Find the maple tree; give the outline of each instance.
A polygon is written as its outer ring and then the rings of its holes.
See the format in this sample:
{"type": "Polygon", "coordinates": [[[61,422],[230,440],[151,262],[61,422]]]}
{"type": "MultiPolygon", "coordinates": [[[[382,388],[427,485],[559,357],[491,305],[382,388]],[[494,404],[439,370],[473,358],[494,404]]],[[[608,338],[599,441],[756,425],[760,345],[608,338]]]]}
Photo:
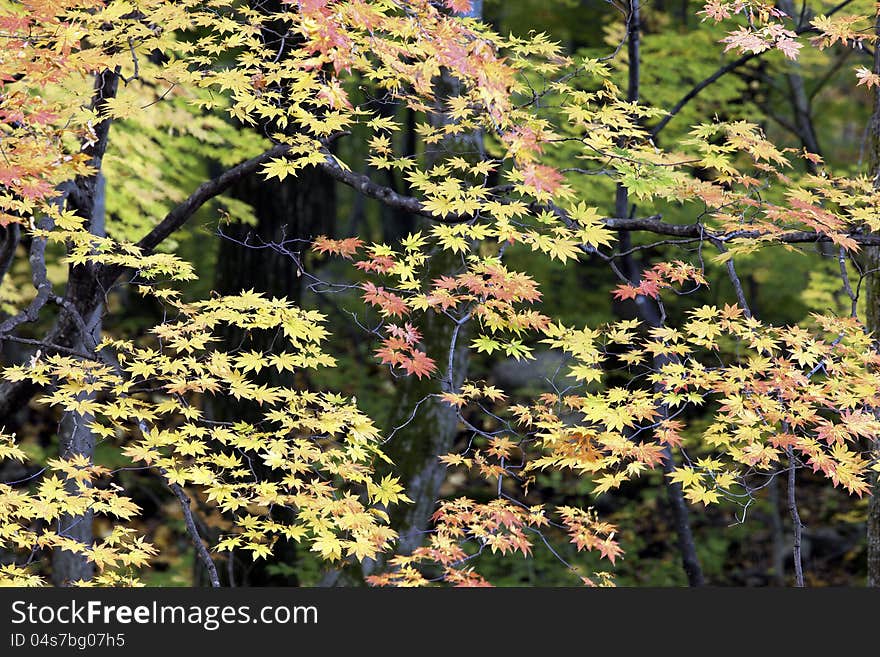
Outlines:
{"type": "Polygon", "coordinates": [[[869,556],[880,579],[880,529],[877,506],[880,357],[876,351],[880,144],[880,64],[850,68],[852,92],[875,96],[870,170],[833,170],[819,150],[798,68],[785,69],[794,99],[796,147],[777,143],[750,117],[695,117],[685,129],[671,122],[707,87],[757,58],[778,56],[794,68],[811,53],[875,46],[875,9],[847,13],[850,2],[798,14],[789,3],[708,1],[699,13],[719,50],[739,56],[663,106],[641,97],[642,11],[637,0],[626,3],[612,52],[597,56],[568,52],[544,33],[502,35],[480,19],[479,4],[463,0],[298,0],[267,5],[226,0],[27,0],[0,3],[0,124],[1,340],[10,347],[0,386],[0,459],[23,475],[0,479],[0,584],[138,585],[160,551],[133,522],[143,510],[119,482],[127,471],[151,476],[174,503],[199,565],[217,587],[223,559],[233,580],[236,559],[269,560],[285,542],[304,546],[334,572],[355,570],[371,586],[486,585],[479,558],[486,554],[526,557],[545,547],[581,584],[609,585],[628,549],[620,522],[602,517],[602,497],[660,471],[673,509],[682,562],[692,585],[704,582],[688,517],[713,504],[735,509],[741,523],[764,489],[786,478],[795,583],[804,584],[798,480],[807,469],[853,497],[870,496],[869,556]],[[338,323],[298,300],[250,289],[246,270],[240,292],[203,290],[178,238],[196,216],[249,225],[255,207],[229,192],[244,179],[281,182],[314,174],[411,219],[406,231],[388,240],[337,230],[229,242],[280,259],[314,296],[344,298],[348,329],[369,347],[370,367],[406,395],[385,431],[351,396],[321,385],[337,362],[338,323]],[[812,312],[799,324],[774,323],[753,309],[741,270],[761,254],[818,245],[833,256],[844,312],[812,312]],[[544,306],[549,287],[516,264],[523,257],[555,267],[599,263],[614,281],[602,295],[632,315],[586,325],[556,316],[544,306]],[[559,366],[527,400],[465,374],[469,357],[528,362],[540,351],[557,355],[559,366]],[[11,428],[26,405],[60,416],[54,455],[37,449],[11,428]],[[530,495],[548,472],[586,482],[578,502],[536,503],[530,495]],[[134,327],[118,322],[123,295],[150,309],[150,321],[134,327]],[[439,499],[447,472],[473,483],[482,494],[439,499]],[[598,556],[599,570],[589,571],[561,556],[553,541],[598,556]],[[730,299],[688,305],[678,300],[729,285],[730,299]],[[668,247],[677,252],[659,263],[633,257],[668,247]],[[430,463],[403,458],[420,437],[430,463]],[[415,422],[422,406],[433,408],[435,426],[415,422]],[[100,463],[98,449],[111,449],[115,466],[100,463]]]}

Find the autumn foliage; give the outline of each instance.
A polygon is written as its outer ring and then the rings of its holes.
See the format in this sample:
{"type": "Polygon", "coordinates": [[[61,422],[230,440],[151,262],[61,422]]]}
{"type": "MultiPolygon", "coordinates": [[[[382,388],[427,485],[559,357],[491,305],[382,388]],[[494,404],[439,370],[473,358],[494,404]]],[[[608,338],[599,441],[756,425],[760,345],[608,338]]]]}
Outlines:
{"type": "MultiPolygon", "coordinates": [[[[0,485],[0,584],[41,585],[53,550],[77,554],[97,569],[89,585],[137,585],[159,550],[131,524],[141,511],[117,480],[129,468],[155,476],[187,514],[205,514],[221,529],[214,543],[189,529],[194,545],[206,547],[205,567],[234,553],[269,560],[280,543],[296,542],[334,568],[356,567],[371,586],[485,585],[479,555],[529,558],[556,538],[602,560],[596,573],[565,563],[575,584],[608,585],[627,549],[618,524],[602,517],[595,500],[657,472],[679,488],[695,514],[711,504],[746,510],[771,478],[808,468],[851,496],[869,496],[879,467],[871,446],[880,431],[880,355],[859,315],[848,263],[879,243],[880,197],[870,176],[827,168],[819,154],[774,144],[754,122],[706,118],[675,139],[657,140],[652,130],[670,109],[628,99],[610,58],[575,57],[542,33],[503,36],[473,16],[468,0],[305,0],[278,3],[278,11],[232,0],[27,0],[0,3],[0,225],[3,229],[0,341],[22,350],[3,364],[1,394],[74,419],[126,464],[107,467],[83,448],[38,455],[16,437],[12,410],[0,422],[0,459],[27,465],[27,475],[0,485]],[[222,219],[222,195],[242,176],[283,181],[309,167],[357,193],[418,218],[416,228],[394,243],[332,231],[259,246],[290,254],[290,271],[319,293],[355,300],[352,327],[392,383],[413,377],[434,386],[429,400],[454,410],[468,439],[462,449],[435,455],[448,471],[483,486],[489,496],[438,499],[423,542],[411,552],[398,553],[396,517],[414,495],[387,455],[388,436],[351,395],[308,386],[312,375],[336,366],[341,336],[330,331],[326,313],[254,291],[192,299],[198,272],[171,238],[199,210],[222,219]],[[750,308],[736,267],[755,253],[805,244],[827,245],[839,260],[852,314],[813,313],[803,325],[775,325],[750,308]],[[172,128],[204,146],[222,173],[201,182],[131,182],[143,206],[98,230],[98,184],[120,185],[129,177],[115,144],[159,143],[172,128]],[[563,320],[544,307],[547,285],[509,260],[511,251],[571,268],[588,259],[602,262],[615,278],[606,299],[649,311],[592,326],[563,320]],[[513,399],[488,380],[457,380],[456,352],[526,362],[542,349],[560,356],[558,371],[529,399],[513,399]],[[681,247],[676,256],[632,274],[621,265],[638,231],[681,247]],[[590,483],[578,504],[535,504],[529,494],[548,472],[590,483]],[[112,316],[122,292],[151,303],[155,326],[101,330],[96,318],[112,316]],[[635,203],[631,216],[610,216],[606,201],[582,181],[601,174],[635,203]],[[362,94],[363,88],[414,116],[418,150],[401,152],[405,125],[362,94]],[[216,421],[211,405],[246,403],[259,408],[257,420],[216,421]],[[680,298],[724,285],[734,291],[723,303],[676,307],[680,298]],[[68,535],[77,518],[101,522],[104,534],[85,543],[68,535]],[[696,219],[676,224],[649,209],[657,203],[688,208],[696,219]],[[451,340],[439,346],[428,339],[427,319],[451,327],[451,340]],[[362,163],[343,145],[354,138],[368,146],[362,163]],[[299,379],[288,386],[265,378],[272,371],[299,379]],[[289,35],[281,48],[265,36],[270,29],[289,35]],[[230,346],[231,329],[247,337],[230,346]],[[406,183],[393,190],[384,175],[406,183]],[[256,337],[275,335],[270,349],[256,337]]],[[[805,30],[778,6],[751,1],[706,3],[699,18],[726,26],[717,51],[756,56],[775,50],[793,61],[812,48],[877,46],[864,28],[874,16],[814,16],[805,30]]],[[[852,86],[878,87],[877,73],[861,66],[852,73],[852,86]]]]}

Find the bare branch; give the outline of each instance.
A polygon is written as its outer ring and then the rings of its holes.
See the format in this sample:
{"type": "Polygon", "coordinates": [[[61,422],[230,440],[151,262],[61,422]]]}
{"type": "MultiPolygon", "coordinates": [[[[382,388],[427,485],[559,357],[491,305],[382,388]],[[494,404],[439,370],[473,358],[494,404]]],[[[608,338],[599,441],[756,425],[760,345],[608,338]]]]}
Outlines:
{"type": "Polygon", "coordinates": [[[327,153],[327,160],[319,166],[335,180],[351,187],[365,196],[378,200],[388,206],[445,223],[459,223],[473,219],[469,216],[459,215],[450,215],[444,218],[440,218],[424,209],[421,201],[417,198],[400,194],[389,187],[380,185],[372,181],[368,176],[345,169],[339,165],[337,161],[327,153]]]}
{"type": "Polygon", "coordinates": [[[737,69],[743,66],[750,61],[760,56],[761,53],[748,53],[736,59],[721,67],[712,74],[699,82],[690,90],[671,108],[667,114],[651,131],[651,137],[655,138],[682,109],[694,98],[698,95],[706,88],[728,73],[737,69]]]}
{"type": "Polygon", "coordinates": [[[53,353],[62,353],[88,360],[94,360],[100,362],[105,362],[92,353],[51,343],[45,340],[39,340],[14,336],[4,336],[3,340],[20,344],[37,347],[42,352],[50,354],[53,353]]]}
{"type": "Polygon", "coordinates": [[[728,254],[726,261],[726,267],[739,304],[746,318],[752,318],[752,313],[749,305],[740,279],[735,268],[734,258],[729,253],[723,243],[717,240],[711,240],[722,254],[728,254]]]}
{"type": "MultiPolygon", "coordinates": [[[[31,242],[29,257],[33,285],[37,293],[34,298],[25,309],[15,315],[8,318],[0,324],[0,336],[7,334],[23,323],[31,323],[37,321],[40,311],[49,300],[52,290],[52,285],[48,280],[45,258],[46,240],[35,235],[31,242]]],[[[47,218],[41,218],[39,225],[40,229],[51,230],[52,226],[51,220],[47,218]]]]}
{"type": "Polygon", "coordinates": [[[804,580],[801,549],[802,543],[802,535],[803,525],[801,521],[796,501],[796,462],[794,457],[792,448],[788,446],[787,453],[789,461],[788,482],[787,486],[789,511],[792,519],[794,536],[793,545],[793,555],[796,585],[798,587],[804,587],[804,580]]]}
{"type": "Polygon", "coordinates": [[[151,251],[163,241],[187,222],[198,209],[210,200],[223,193],[235,183],[253,173],[262,165],[271,159],[279,157],[289,150],[289,146],[281,144],[274,147],[255,157],[245,161],[227,170],[217,177],[203,183],[184,201],[168,213],[163,220],[138,242],[137,246],[146,251],[151,251]]]}
{"type": "Polygon", "coordinates": [[[212,587],[220,587],[220,583],[218,573],[215,564],[203,542],[196,526],[190,505],[191,501],[179,484],[173,483],[169,483],[169,487],[178,499],[184,516],[186,527],[197,553],[199,558],[208,572],[212,587]]]}

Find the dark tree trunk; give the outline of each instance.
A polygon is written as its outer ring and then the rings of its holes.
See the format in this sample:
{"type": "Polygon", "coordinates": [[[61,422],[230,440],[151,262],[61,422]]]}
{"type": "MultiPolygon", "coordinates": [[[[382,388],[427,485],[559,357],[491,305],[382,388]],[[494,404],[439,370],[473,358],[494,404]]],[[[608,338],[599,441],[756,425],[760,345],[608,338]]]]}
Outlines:
{"type": "MultiPolygon", "coordinates": [[[[59,437],[61,458],[69,458],[76,455],[86,455],[91,460],[95,445],[95,439],[87,424],[94,419],[90,416],[69,412],[64,417],[60,425],[59,437]]],[[[67,586],[79,580],[86,581],[91,580],[95,573],[94,564],[88,561],[83,555],[62,549],[56,547],[52,559],[52,583],[56,586],[67,586]]],[[[93,514],[90,510],[80,516],[62,515],[58,521],[60,533],[85,545],[91,545],[93,541],[93,514]]],[[[71,492],[75,491],[76,483],[70,480],[65,487],[71,492]]]]}
{"type": "MultiPolygon", "coordinates": [[[[72,275],[69,279],[67,296],[85,322],[86,334],[78,330],[71,334],[72,345],[82,351],[91,351],[100,340],[103,305],[97,301],[95,293],[95,277],[79,269],[81,278],[72,275]]],[[[76,456],[84,456],[92,463],[96,441],[89,424],[94,420],[93,416],[69,411],[63,416],[59,429],[59,454],[63,460],[76,456]]],[[[95,567],[84,555],[56,548],[52,558],[52,583],[56,586],[66,586],[77,581],[89,581],[94,577],[95,567]]],[[[87,184],[86,205],[79,210],[90,214],[89,230],[93,235],[105,236],[105,178],[99,173],[87,184]]],[[[58,519],[59,533],[86,545],[93,545],[93,514],[90,510],[80,516],[63,515],[58,519]]],[[[64,484],[69,493],[75,493],[78,489],[77,481],[70,479],[64,484]]]]}
{"type": "Polygon", "coordinates": [[[220,240],[216,267],[215,290],[220,294],[232,294],[251,289],[272,296],[283,296],[298,302],[302,296],[302,282],[290,257],[267,248],[247,248],[289,239],[309,239],[319,234],[333,234],[336,220],[335,183],[322,172],[312,167],[300,171],[295,178],[267,181],[257,176],[246,179],[234,187],[229,193],[253,206],[256,225],[237,223],[220,226],[227,239],[220,240]]]}

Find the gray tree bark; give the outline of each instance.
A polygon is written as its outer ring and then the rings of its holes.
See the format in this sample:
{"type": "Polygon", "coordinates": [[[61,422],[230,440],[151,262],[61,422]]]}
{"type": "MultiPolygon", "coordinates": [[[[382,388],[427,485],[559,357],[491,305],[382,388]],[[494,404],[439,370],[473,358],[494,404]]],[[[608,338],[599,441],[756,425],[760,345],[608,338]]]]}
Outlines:
{"type": "MultiPolygon", "coordinates": [[[[50,332],[48,338],[50,343],[90,351],[95,345],[99,334],[103,295],[98,284],[97,265],[88,264],[69,267],[67,287],[58,321],[50,332]]],[[[67,206],[86,219],[86,225],[92,234],[105,235],[105,182],[101,172],[104,155],[108,146],[111,120],[107,118],[95,127],[96,140],[83,150],[90,156],[90,165],[96,173],[74,180],[67,197],[67,206]]],[[[69,412],[61,423],[59,430],[59,454],[63,459],[80,454],[92,462],[95,444],[94,437],[88,427],[91,417],[69,412]]],[[[52,581],[57,585],[65,585],[78,580],[90,580],[94,573],[93,565],[82,555],[56,550],[52,562],[52,581]]],[[[93,543],[92,515],[88,513],[80,517],[61,516],[58,529],[86,545],[93,543]]],[[[115,71],[105,70],[96,75],[91,106],[98,109],[118,92],[119,76],[115,71]]],[[[75,483],[67,482],[67,490],[74,490],[75,483]]]]}
{"type": "MultiPolygon", "coordinates": [[[[88,425],[94,420],[93,416],[70,411],[63,416],[59,428],[59,453],[63,460],[80,455],[92,462],[96,443],[94,435],[88,425]]],[[[79,580],[88,581],[95,575],[94,564],[83,555],[56,548],[52,558],[52,583],[56,586],[66,586],[79,580]]],[[[93,541],[93,514],[90,510],[81,516],[62,515],[58,522],[60,532],[84,545],[91,545],[93,541]]],[[[105,179],[100,173],[95,182],[90,233],[101,236],[105,235],[105,179]]],[[[86,325],[89,330],[88,335],[80,335],[75,346],[80,351],[88,352],[100,341],[102,305],[98,305],[86,319],[86,325]]],[[[71,493],[77,490],[76,481],[68,480],[64,486],[71,493]]]]}

